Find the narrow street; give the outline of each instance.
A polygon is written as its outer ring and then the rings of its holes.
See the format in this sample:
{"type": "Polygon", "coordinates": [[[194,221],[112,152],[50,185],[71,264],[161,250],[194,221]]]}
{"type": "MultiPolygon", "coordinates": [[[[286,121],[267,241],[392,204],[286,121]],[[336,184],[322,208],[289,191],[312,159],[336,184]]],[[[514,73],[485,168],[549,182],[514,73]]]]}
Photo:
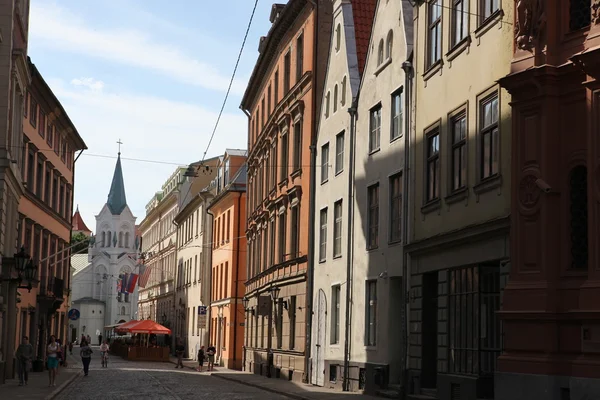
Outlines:
{"type": "Polygon", "coordinates": [[[88,377],[81,375],[59,394],[56,399],[72,400],[83,399],[178,399],[209,399],[213,400],[226,399],[231,400],[244,399],[283,400],[288,398],[255,388],[227,381],[188,369],[175,369],[172,363],[130,362],[114,356],[110,358],[108,368],[101,368],[99,351],[95,349],[88,377]]]}

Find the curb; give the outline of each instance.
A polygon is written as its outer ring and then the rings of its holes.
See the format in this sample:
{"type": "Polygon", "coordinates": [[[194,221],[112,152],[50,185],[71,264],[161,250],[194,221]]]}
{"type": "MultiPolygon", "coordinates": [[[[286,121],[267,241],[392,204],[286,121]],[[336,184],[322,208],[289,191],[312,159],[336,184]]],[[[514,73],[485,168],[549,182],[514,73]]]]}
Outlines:
{"type": "Polygon", "coordinates": [[[77,378],[82,375],[83,371],[79,371],[79,372],[73,374],[73,376],[68,379],[64,382],[56,389],[51,393],[44,398],[44,400],[51,400],[58,396],[59,394],[77,378]]]}
{"type": "Polygon", "coordinates": [[[261,385],[227,376],[220,375],[219,373],[214,373],[210,375],[221,379],[234,382],[248,386],[254,387],[266,391],[273,393],[282,395],[293,399],[300,400],[313,400],[312,398],[303,396],[295,393],[291,393],[279,390],[269,387],[261,386],[261,385]]]}
{"type": "MultiPolygon", "coordinates": [[[[196,371],[194,370],[197,370],[193,367],[188,366],[184,365],[184,367],[188,369],[196,371]]],[[[169,364],[170,363],[174,365],[177,365],[177,362],[175,361],[169,360],[169,364]]]]}

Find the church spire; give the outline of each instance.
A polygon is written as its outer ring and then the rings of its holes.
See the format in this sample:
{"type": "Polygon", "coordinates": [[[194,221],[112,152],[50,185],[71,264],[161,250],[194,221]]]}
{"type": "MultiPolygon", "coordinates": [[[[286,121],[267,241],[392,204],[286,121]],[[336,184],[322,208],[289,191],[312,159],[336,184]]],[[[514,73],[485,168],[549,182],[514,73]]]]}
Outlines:
{"type": "Polygon", "coordinates": [[[109,209],[113,215],[120,215],[127,205],[125,192],[123,175],[122,171],[120,155],[120,151],[119,151],[112,182],[109,194],[108,195],[107,205],[109,209]]]}

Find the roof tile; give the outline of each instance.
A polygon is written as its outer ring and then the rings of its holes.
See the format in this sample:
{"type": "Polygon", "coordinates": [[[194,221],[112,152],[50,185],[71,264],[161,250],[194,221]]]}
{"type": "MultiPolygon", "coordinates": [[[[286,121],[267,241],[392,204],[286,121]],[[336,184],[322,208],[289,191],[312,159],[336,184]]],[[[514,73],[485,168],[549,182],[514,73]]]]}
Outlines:
{"type": "Polygon", "coordinates": [[[362,76],[366,60],[374,17],[377,4],[377,0],[355,0],[351,3],[352,5],[355,35],[359,72],[362,76]]]}

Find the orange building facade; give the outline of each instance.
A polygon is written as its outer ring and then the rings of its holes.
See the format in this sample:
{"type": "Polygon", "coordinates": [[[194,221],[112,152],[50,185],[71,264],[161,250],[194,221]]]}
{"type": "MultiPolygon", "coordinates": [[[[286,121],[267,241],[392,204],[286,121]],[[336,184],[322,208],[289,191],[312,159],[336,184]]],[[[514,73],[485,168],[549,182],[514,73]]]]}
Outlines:
{"type": "MultiPolygon", "coordinates": [[[[25,100],[23,127],[23,163],[22,176],[25,190],[18,207],[19,223],[18,242],[38,265],[37,278],[40,282],[30,290],[20,288],[16,328],[16,346],[23,335],[28,336],[35,350],[37,360],[43,360],[47,341],[52,334],[64,342],[70,339],[67,316],[70,300],[70,245],[72,222],[75,152],[87,148],[62,106],[33,64],[29,61],[31,80],[25,100]]],[[[34,370],[41,366],[34,363],[34,370]]]]}
{"type": "MultiPolygon", "coordinates": [[[[217,166],[217,178],[213,181],[216,186],[216,194],[206,211],[213,216],[212,263],[211,273],[210,334],[210,342],[216,349],[216,363],[230,369],[242,369],[242,349],[244,334],[244,308],[242,302],[246,277],[246,239],[245,235],[246,223],[246,190],[247,168],[245,164],[245,150],[227,150],[217,166]]],[[[202,322],[199,317],[198,324],[202,322]]]]}
{"type": "Polygon", "coordinates": [[[245,304],[246,315],[244,353],[244,370],[258,374],[299,381],[306,377],[308,355],[304,349],[310,348],[306,334],[310,327],[310,295],[307,291],[311,265],[308,255],[312,238],[310,192],[311,180],[314,184],[314,151],[315,123],[321,101],[331,33],[331,2],[323,1],[290,0],[286,5],[273,4],[270,19],[272,25],[266,37],[261,38],[259,49],[260,53],[241,104],[249,119],[248,196],[247,236],[248,240],[248,263],[245,304]]]}

